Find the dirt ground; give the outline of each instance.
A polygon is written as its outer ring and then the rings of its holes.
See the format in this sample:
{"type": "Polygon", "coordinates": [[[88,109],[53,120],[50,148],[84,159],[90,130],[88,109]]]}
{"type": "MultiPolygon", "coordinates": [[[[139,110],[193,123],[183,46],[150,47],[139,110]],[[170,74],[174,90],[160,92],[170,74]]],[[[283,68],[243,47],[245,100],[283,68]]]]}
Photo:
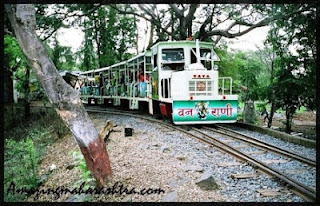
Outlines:
{"type": "MultiPolygon", "coordinates": [[[[309,111],[306,112],[297,114],[294,115],[294,124],[292,128],[293,132],[292,135],[298,135],[302,137],[314,140],[316,139],[316,113],[309,111]]],[[[285,131],[285,126],[286,118],[284,114],[282,114],[276,113],[274,116],[272,125],[273,129],[275,129],[281,131],[285,131]]],[[[260,126],[266,126],[268,121],[264,122],[264,116],[258,116],[258,119],[260,123],[260,126]]]]}

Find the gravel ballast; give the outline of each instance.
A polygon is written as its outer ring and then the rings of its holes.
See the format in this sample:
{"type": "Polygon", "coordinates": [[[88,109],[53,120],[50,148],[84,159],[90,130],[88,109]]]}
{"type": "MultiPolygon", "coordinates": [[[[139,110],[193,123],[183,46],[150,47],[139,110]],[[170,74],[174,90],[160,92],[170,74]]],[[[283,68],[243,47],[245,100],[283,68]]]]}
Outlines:
{"type": "MultiPolygon", "coordinates": [[[[135,118],[113,115],[92,114],[97,124],[98,129],[103,126],[102,122],[108,118],[120,126],[129,125],[134,128],[134,135],[131,137],[114,137],[111,132],[110,139],[111,141],[108,146],[110,153],[110,158],[113,162],[114,179],[125,177],[131,172],[129,184],[135,187],[148,187],[152,185],[156,187],[160,187],[166,191],[166,194],[146,196],[136,195],[132,195],[132,201],[150,201],[161,202],[167,194],[172,193],[177,198],[173,201],[196,202],[196,201],[257,202],[304,202],[304,200],[297,195],[293,194],[277,181],[264,174],[258,173],[257,177],[246,179],[232,179],[231,174],[256,173],[255,169],[243,162],[239,165],[224,167],[218,166],[219,163],[232,162],[238,162],[235,158],[221,151],[214,147],[207,145],[179,132],[165,128],[159,125],[135,118]],[[194,182],[202,176],[205,171],[211,171],[214,179],[220,187],[219,189],[212,191],[203,190],[194,182]],[[264,197],[257,191],[262,189],[274,189],[278,191],[280,195],[264,197]],[[125,167],[118,162],[131,163],[125,167]],[[122,150],[123,144],[126,145],[126,149],[122,150]],[[115,154],[113,149],[117,149],[117,154],[115,154]]],[[[122,201],[123,197],[116,197],[114,201],[122,201]]]]}
{"type": "Polygon", "coordinates": [[[276,146],[284,149],[293,151],[301,156],[306,157],[310,159],[315,160],[316,158],[316,149],[306,147],[288,142],[282,140],[271,136],[269,135],[263,134],[245,129],[239,127],[228,125],[223,125],[223,126],[234,130],[241,133],[249,136],[276,146]]]}
{"type": "MultiPolygon", "coordinates": [[[[99,132],[105,125],[106,120],[110,120],[116,124],[118,132],[111,132],[106,142],[113,174],[107,186],[111,187],[117,183],[129,189],[135,188],[137,192],[144,188],[149,189],[161,188],[165,193],[145,195],[136,194],[128,195],[89,195],[88,201],[101,202],[218,202],[305,202],[302,198],[294,194],[278,181],[262,173],[257,172],[252,166],[238,160],[214,147],[203,143],[184,134],[141,119],[126,116],[92,113],[90,116],[99,132]],[[206,190],[199,186],[199,182],[206,180],[217,183],[217,187],[206,190]],[[255,177],[247,179],[240,179],[232,178],[232,174],[242,174],[244,173],[257,173],[255,177]],[[279,194],[274,196],[264,197],[258,190],[275,189],[279,194]],[[125,137],[124,127],[133,127],[133,135],[125,137]],[[238,163],[238,165],[230,166],[219,166],[225,163],[238,163]]],[[[43,186],[44,188],[62,186],[72,188],[80,178],[80,172],[78,168],[66,169],[73,161],[69,153],[80,150],[70,134],[48,148],[48,154],[43,161],[44,163],[41,167],[41,174],[47,172],[47,165],[55,164],[57,168],[43,186]],[[54,156],[49,153],[53,152],[54,156]]],[[[57,200],[53,200],[51,195],[43,195],[38,201],[68,201],[76,199],[70,195],[65,195],[57,200]]],[[[309,178],[308,184],[313,185],[315,180],[312,175],[304,176],[300,174],[294,174],[302,178],[309,178]]],[[[241,148],[240,150],[259,151],[254,148],[241,148]]],[[[299,165],[290,162],[292,169],[299,165]]],[[[32,197],[28,201],[34,201],[32,197]]]]}

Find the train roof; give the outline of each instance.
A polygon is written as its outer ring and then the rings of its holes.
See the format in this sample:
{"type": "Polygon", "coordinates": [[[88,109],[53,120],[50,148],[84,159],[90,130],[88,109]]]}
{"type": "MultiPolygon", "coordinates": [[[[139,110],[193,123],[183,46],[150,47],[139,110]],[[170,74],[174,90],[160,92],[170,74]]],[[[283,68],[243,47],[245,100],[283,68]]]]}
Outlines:
{"type": "MultiPolygon", "coordinates": [[[[181,41],[165,41],[159,42],[151,47],[151,50],[148,50],[145,51],[129,59],[116,64],[110,66],[97,69],[95,69],[87,71],[81,73],[82,75],[87,74],[94,72],[94,73],[108,70],[115,67],[122,65],[135,60],[141,57],[146,56],[151,56],[151,51],[153,49],[159,46],[171,46],[175,47],[182,46],[196,46],[196,41],[194,40],[185,40],[181,41]]],[[[213,48],[214,43],[212,42],[199,42],[200,47],[213,48]]],[[[216,53],[214,51],[214,61],[218,61],[220,60],[216,53]]]]}
{"type": "MultiPolygon", "coordinates": [[[[151,47],[151,50],[155,51],[157,47],[162,46],[166,47],[166,46],[170,47],[175,48],[183,46],[196,47],[196,41],[194,40],[185,40],[181,41],[169,41],[159,42],[151,47]]],[[[203,48],[213,49],[214,43],[212,42],[200,42],[199,40],[199,46],[203,48]]],[[[220,59],[218,55],[216,54],[214,50],[213,51],[213,61],[220,61],[220,59]]]]}
{"type": "Polygon", "coordinates": [[[148,50],[144,51],[144,52],[137,55],[128,60],[123,61],[116,64],[110,66],[97,69],[95,69],[83,72],[80,74],[88,74],[94,72],[94,73],[97,72],[105,71],[118,66],[126,64],[126,63],[134,60],[140,57],[147,56],[151,56],[151,50],[148,50]]]}
{"type": "MultiPolygon", "coordinates": [[[[196,41],[194,40],[186,40],[182,41],[167,41],[159,42],[151,47],[151,49],[155,48],[156,47],[165,45],[168,46],[196,46],[196,41]]],[[[214,44],[213,42],[203,42],[199,41],[199,45],[203,47],[205,47],[212,48],[214,44]]]]}

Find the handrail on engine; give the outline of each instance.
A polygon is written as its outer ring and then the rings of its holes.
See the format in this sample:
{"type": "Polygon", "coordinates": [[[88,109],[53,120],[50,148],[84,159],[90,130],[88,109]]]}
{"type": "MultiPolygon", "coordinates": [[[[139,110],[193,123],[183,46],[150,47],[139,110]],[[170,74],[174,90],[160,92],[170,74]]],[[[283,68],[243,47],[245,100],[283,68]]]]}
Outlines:
{"type": "Polygon", "coordinates": [[[230,81],[230,86],[229,84],[230,88],[229,86],[230,95],[232,95],[232,78],[230,77],[219,77],[219,81],[222,80],[222,88],[221,86],[222,91],[222,95],[226,95],[224,93],[225,90],[224,85],[225,79],[230,81]]]}

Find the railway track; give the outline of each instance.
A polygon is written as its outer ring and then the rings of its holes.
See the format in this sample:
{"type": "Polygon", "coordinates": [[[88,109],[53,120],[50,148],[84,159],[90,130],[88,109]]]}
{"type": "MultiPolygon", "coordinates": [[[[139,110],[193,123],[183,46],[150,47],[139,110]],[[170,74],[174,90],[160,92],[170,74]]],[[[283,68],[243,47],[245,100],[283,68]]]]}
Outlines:
{"type": "Polygon", "coordinates": [[[315,167],[315,161],[308,159],[302,157],[292,153],[292,152],[277,148],[273,146],[258,140],[252,140],[252,138],[245,137],[245,135],[241,135],[236,132],[232,131],[228,131],[225,128],[219,127],[220,131],[216,129],[205,127],[201,129],[195,127],[185,126],[176,126],[172,124],[166,123],[161,120],[156,119],[138,114],[126,113],[123,111],[110,111],[87,109],[88,112],[97,113],[101,113],[117,115],[123,115],[143,119],[155,123],[159,124],[164,127],[173,129],[179,131],[210,145],[214,146],[227,153],[241,160],[246,162],[253,167],[262,171],[267,174],[277,178],[287,184],[291,190],[300,196],[307,201],[312,202],[316,200],[316,191],[315,189],[300,182],[290,177],[284,173],[255,158],[250,155],[243,152],[238,149],[229,145],[225,142],[221,141],[218,137],[205,133],[204,130],[214,132],[243,142],[247,142],[247,144],[261,148],[294,159],[310,165],[315,167]]]}
{"type": "Polygon", "coordinates": [[[193,130],[202,135],[205,138],[200,138],[205,140],[205,143],[206,142],[213,145],[230,154],[242,160],[247,162],[251,165],[266,173],[279,179],[288,184],[294,192],[298,194],[303,198],[308,201],[315,201],[316,199],[316,191],[315,189],[295,180],[287,175],[283,173],[283,172],[273,168],[267,164],[259,160],[258,160],[250,155],[243,152],[238,149],[235,148],[220,140],[216,137],[214,137],[205,133],[199,129],[197,128],[192,127],[192,131],[193,130]]]}
{"type": "Polygon", "coordinates": [[[316,167],[316,161],[302,156],[298,155],[292,151],[286,150],[282,148],[274,146],[274,145],[268,143],[243,134],[239,132],[237,132],[227,128],[215,125],[217,129],[208,127],[202,127],[205,129],[222,135],[227,137],[231,137],[232,138],[253,146],[265,151],[269,151],[274,153],[277,154],[282,155],[287,157],[307,164],[313,167],[316,167]]]}

